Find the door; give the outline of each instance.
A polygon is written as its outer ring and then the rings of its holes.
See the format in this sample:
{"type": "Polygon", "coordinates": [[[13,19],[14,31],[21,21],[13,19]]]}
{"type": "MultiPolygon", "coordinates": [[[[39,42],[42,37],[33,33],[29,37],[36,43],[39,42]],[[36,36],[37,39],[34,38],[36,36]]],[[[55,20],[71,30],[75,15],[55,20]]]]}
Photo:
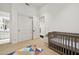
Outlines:
{"type": "Polygon", "coordinates": [[[36,39],[40,37],[39,26],[39,21],[37,16],[33,16],[33,38],[36,39]]]}
{"type": "Polygon", "coordinates": [[[40,18],[40,35],[45,36],[46,34],[46,29],[45,18],[46,17],[42,16],[40,18]]]}
{"type": "Polygon", "coordinates": [[[32,39],[32,18],[28,16],[24,15],[18,14],[18,40],[21,41],[25,40],[32,39]]]}

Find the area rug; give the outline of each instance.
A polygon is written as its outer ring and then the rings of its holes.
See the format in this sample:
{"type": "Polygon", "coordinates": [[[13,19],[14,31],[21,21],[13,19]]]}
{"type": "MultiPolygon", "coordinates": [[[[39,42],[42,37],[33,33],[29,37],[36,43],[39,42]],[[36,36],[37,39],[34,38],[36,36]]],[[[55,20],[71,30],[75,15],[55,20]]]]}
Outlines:
{"type": "Polygon", "coordinates": [[[17,50],[7,55],[38,55],[46,50],[43,50],[45,49],[40,48],[35,45],[29,45],[25,47],[17,50]]]}

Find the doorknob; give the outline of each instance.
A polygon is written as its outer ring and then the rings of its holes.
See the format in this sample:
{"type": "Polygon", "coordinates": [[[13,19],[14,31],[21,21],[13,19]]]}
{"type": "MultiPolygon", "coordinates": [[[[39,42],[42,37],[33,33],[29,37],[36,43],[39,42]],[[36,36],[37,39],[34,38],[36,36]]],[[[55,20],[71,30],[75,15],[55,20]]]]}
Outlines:
{"type": "Polygon", "coordinates": [[[18,29],[18,32],[20,32],[20,29],[18,29]]]}
{"type": "Polygon", "coordinates": [[[35,32],[35,30],[32,31],[35,32]]]}

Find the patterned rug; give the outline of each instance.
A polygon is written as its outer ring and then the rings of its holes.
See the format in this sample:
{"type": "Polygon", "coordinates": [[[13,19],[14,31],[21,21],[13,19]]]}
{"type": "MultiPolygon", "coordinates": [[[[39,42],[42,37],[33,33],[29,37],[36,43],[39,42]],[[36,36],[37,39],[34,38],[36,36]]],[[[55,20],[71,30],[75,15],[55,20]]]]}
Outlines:
{"type": "Polygon", "coordinates": [[[43,52],[45,51],[41,48],[39,48],[35,45],[31,46],[33,45],[28,45],[28,46],[21,49],[19,49],[7,55],[38,55],[42,52],[43,52]]]}

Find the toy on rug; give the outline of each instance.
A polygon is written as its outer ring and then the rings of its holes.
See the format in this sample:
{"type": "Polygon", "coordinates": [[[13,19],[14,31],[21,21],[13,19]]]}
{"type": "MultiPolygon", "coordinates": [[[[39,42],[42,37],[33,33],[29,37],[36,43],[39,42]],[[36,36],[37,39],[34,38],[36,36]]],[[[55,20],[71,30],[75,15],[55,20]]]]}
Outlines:
{"type": "Polygon", "coordinates": [[[41,54],[40,53],[44,50],[40,48],[36,48],[35,53],[35,55],[41,54]]]}
{"type": "Polygon", "coordinates": [[[35,55],[41,54],[40,53],[44,50],[42,49],[37,47],[37,45],[34,45],[35,50],[33,51],[35,51],[35,55]]]}
{"type": "Polygon", "coordinates": [[[32,46],[33,45],[28,45],[28,46],[18,50],[14,53],[17,55],[37,55],[44,51],[43,49],[39,48],[38,49],[36,45],[32,46]]]}

